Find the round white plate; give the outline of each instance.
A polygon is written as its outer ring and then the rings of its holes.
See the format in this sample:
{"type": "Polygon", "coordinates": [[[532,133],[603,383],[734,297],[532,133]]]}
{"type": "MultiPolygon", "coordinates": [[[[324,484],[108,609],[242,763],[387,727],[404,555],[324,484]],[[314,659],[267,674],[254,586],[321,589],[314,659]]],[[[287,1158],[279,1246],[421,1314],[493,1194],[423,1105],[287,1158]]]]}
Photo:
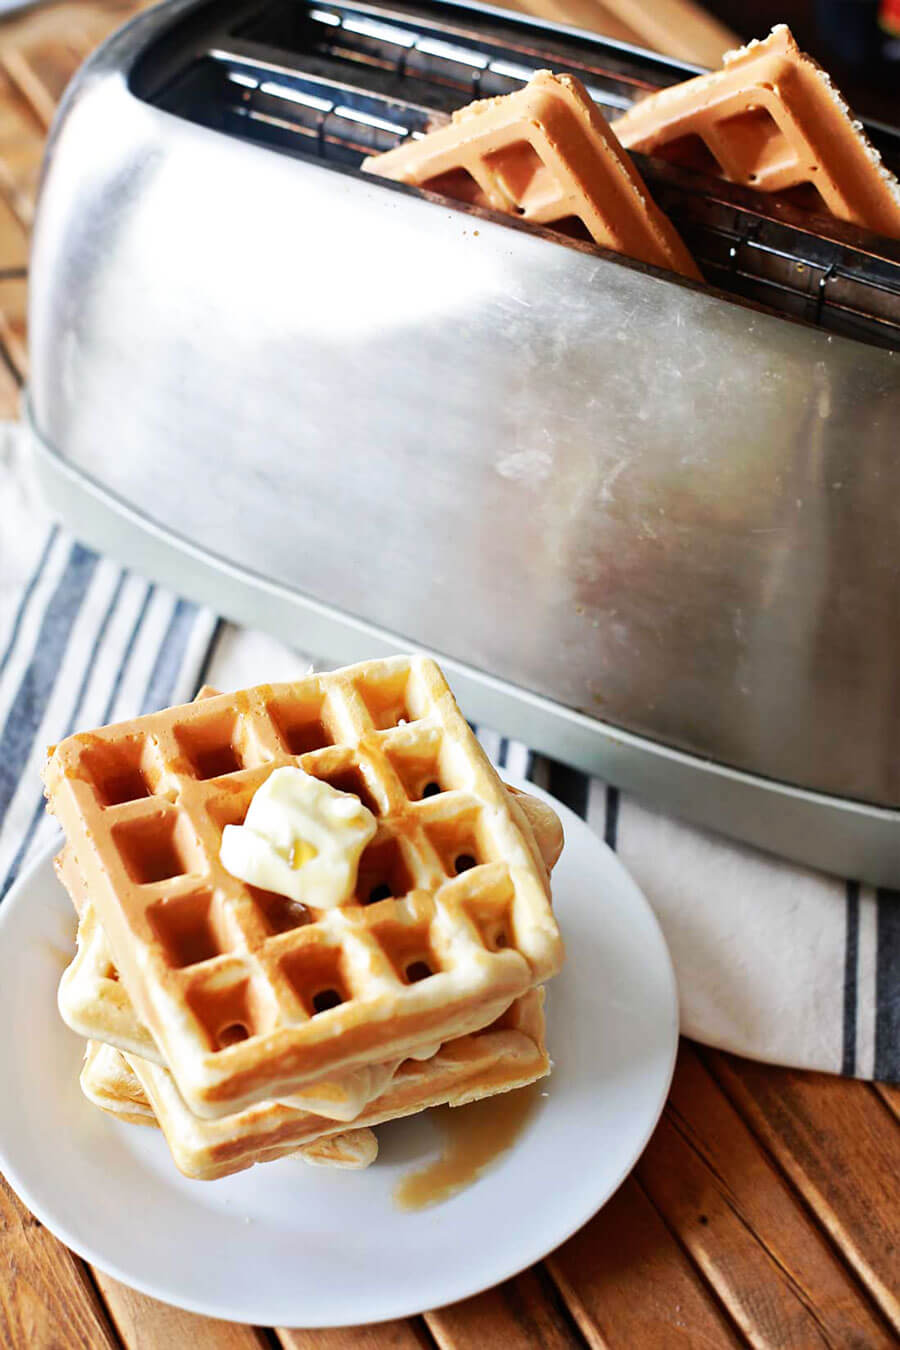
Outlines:
{"type": "Polygon", "coordinates": [[[188,1181],[177,1172],[159,1132],[114,1121],[83,1099],[78,1083],[83,1044],[59,1019],[55,997],[59,977],[75,946],[71,906],[46,857],[18,882],[0,908],[0,1165],[11,1185],[40,1221],[81,1256],[146,1294],[207,1315],[262,1325],[317,1327],[356,1324],[410,1315],[471,1295],[529,1267],[585,1223],[619,1186],[641,1153],[663,1107],[673,1070],[678,1025],[675,978],[663,937],[648,904],[617,858],[579,818],[556,802],[568,842],[553,878],[554,904],[568,949],[566,966],[548,988],[548,1042],[555,1066],[539,1104],[515,1144],[473,1185],[439,1206],[412,1213],[396,1209],[391,1196],[399,1180],[437,1154],[436,1128],[424,1116],[379,1127],[380,1158],[367,1172],[322,1171],[289,1157],[216,1182],[188,1181]]]}

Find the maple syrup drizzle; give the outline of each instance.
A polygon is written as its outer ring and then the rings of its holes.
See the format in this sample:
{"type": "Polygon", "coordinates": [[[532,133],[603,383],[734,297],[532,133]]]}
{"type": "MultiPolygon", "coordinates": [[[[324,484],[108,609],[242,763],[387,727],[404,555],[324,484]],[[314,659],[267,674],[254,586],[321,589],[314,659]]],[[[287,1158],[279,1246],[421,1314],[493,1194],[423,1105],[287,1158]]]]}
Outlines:
{"type": "Polygon", "coordinates": [[[401,1180],[394,1192],[394,1203],[403,1210],[417,1210],[440,1203],[472,1184],[498,1158],[510,1149],[537,1107],[544,1084],[540,1080],[524,1088],[502,1094],[461,1107],[441,1107],[430,1112],[443,1137],[442,1155],[426,1167],[410,1173],[401,1180]]]}

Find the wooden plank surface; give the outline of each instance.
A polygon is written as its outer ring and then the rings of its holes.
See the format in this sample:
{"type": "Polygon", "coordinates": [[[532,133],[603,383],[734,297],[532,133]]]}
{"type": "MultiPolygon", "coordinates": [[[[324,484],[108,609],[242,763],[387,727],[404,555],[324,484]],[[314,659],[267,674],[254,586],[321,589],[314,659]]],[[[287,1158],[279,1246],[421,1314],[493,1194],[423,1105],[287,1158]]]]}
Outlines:
{"type": "Polygon", "coordinates": [[[0,196],[0,266],[0,272],[7,273],[14,271],[24,272],[27,266],[29,237],[27,229],[7,199],[0,196]]]}
{"type": "Polygon", "coordinates": [[[118,1343],[109,1326],[108,1315],[81,1261],[72,1254],[31,1215],[0,1176],[0,1338],[3,1344],[21,1350],[59,1350],[60,1346],[77,1350],[112,1350],[118,1343]]]}
{"type": "Polygon", "coordinates": [[[598,1215],[548,1259],[547,1264],[587,1343],[595,1350],[682,1350],[702,1346],[725,1350],[746,1344],[731,1327],[727,1316],[647,1196],[639,1181],[632,1175],[598,1215]]]}
{"type": "Polygon", "coordinates": [[[19,402],[20,388],[18,381],[14,376],[11,365],[7,363],[6,355],[0,342],[0,420],[11,419],[17,415],[19,402]]]}
{"type": "Polygon", "coordinates": [[[0,343],[4,348],[11,364],[21,378],[25,378],[27,371],[26,325],[27,321],[27,282],[24,274],[5,275],[0,271],[0,343]]]}
{"type": "Polygon", "coordinates": [[[877,1084],[873,1086],[873,1091],[878,1095],[895,1119],[900,1123],[900,1085],[890,1084],[877,1084]]]}
{"type": "Polygon", "coordinates": [[[774,1068],[714,1052],[704,1052],[705,1060],[750,1128],[774,1157],[807,1206],[900,1336],[900,1209],[898,1183],[900,1141],[897,1122],[878,1095],[863,1084],[851,1084],[831,1076],[774,1068]]]}
{"type": "MultiPolygon", "coordinates": [[[[599,1215],[540,1266],[497,1288],[420,1318],[328,1331],[250,1328],[184,1313],[136,1293],[82,1262],[33,1220],[5,1185],[0,1186],[0,1346],[60,1350],[131,1349],[250,1350],[281,1345],[287,1350],[569,1350],[587,1345],[594,1350],[684,1350],[688,1347],[878,1347],[898,1343],[900,1277],[900,1090],[777,1070],[683,1045],[667,1110],[638,1168],[599,1215]]],[[[43,7],[0,25],[0,418],[13,415],[27,368],[26,311],[27,230],[32,220],[43,140],[55,103],[82,56],[116,23],[142,6],[126,0],[87,0],[43,7]]],[[[669,21],[671,4],[648,14],[618,2],[615,32],[624,35],[629,23],[669,21]]],[[[516,0],[517,7],[575,3],[589,17],[595,0],[516,0]]]]}
{"type": "Polygon", "coordinates": [[[45,130],[39,118],[0,64],[0,192],[25,225],[32,223],[45,134],[45,130]]]}
{"type": "Polygon", "coordinates": [[[286,1350],[433,1350],[433,1343],[418,1321],[414,1319],[409,1321],[393,1321],[365,1326],[320,1330],[291,1330],[279,1328],[276,1333],[279,1340],[286,1350]]]}
{"type": "Polygon", "coordinates": [[[740,45],[739,37],[691,0],[609,0],[497,0],[500,4],[539,18],[603,33],[609,37],[657,50],[671,56],[707,66],[718,66],[724,53],[740,45]]]}
{"type": "Polygon", "coordinates": [[[441,1350],[480,1350],[484,1347],[502,1346],[504,1350],[527,1350],[537,1345],[550,1350],[571,1350],[584,1344],[570,1316],[562,1307],[555,1289],[541,1267],[537,1267],[491,1290],[451,1306],[426,1314],[425,1322],[441,1350]]]}
{"type": "Polygon", "coordinates": [[[106,1305],[110,1320],[122,1344],[130,1350],[170,1350],[174,1347],[183,1347],[187,1350],[266,1350],[267,1343],[260,1332],[254,1328],[200,1316],[174,1308],[129,1288],[95,1267],[93,1273],[95,1283],[106,1305]]]}
{"type": "Polygon", "coordinates": [[[823,1233],[809,1222],[806,1206],[690,1047],[684,1044],[666,1113],[638,1168],[638,1176],[670,1229],[675,1233],[750,1344],[772,1350],[788,1347],[888,1347],[896,1344],[894,1336],[823,1233]]]}

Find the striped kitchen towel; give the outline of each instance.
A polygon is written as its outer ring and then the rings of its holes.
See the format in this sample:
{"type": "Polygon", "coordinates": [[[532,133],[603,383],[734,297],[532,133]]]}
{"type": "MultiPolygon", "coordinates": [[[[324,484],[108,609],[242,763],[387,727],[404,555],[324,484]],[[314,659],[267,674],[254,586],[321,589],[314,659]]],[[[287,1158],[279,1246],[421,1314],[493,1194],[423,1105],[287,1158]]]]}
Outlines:
{"type": "MultiPolygon", "coordinates": [[[[735,844],[662,815],[597,779],[531,752],[525,745],[477,727],[481,742],[498,766],[538,782],[589,822],[622,858],[655,909],[668,941],[678,978],[683,1032],[699,1041],[767,1061],[900,1082],[900,895],[829,877],[735,844]]],[[[16,438],[0,424],[0,516],[6,524],[0,539],[0,898],[33,858],[58,842],[55,825],[43,810],[39,771],[46,746],[71,732],[190,699],[203,681],[228,689],[294,677],[310,669],[310,660],[263,635],[240,630],[89,551],[47,521],[24,489],[16,438]]]]}
{"type": "Polygon", "coordinates": [[[89,551],[48,520],[27,489],[27,481],[18,462],[20,441],[0,422],[0,596],[0,898],[25,866],[57,840],[56,826],[43,810],[39,774],[47,746],[76,730],[115,721],[191,698],[217,624],[214,616],[89,551]]]}

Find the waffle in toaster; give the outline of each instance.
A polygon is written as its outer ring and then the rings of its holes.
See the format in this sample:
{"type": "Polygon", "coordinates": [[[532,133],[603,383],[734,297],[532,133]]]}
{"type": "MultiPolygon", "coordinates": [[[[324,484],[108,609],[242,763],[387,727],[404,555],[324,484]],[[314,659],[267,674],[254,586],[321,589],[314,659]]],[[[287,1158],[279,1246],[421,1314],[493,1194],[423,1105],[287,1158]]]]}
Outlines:
{"type": "Polygon", "coordinates": [[[612,124],[615,132],[626,148],[663,157],[769,193],[803,188],[801,202],[892,237],[900,237],[900,185],[880,160],[825,71],[799,49],[787,26],[779,25],[765,38],[727,55],[722,70],[667,88],[641,100],[612,124]]]}
{"type": "Polygon", "coordinates": [[[509,95],[478,101],[454,113],[450,124],[363,162],[363,171],[412,184],[455,199],[515,215],[538,224],[560,226],[579,220],[598,245],[696,279],[700,273],[671,223],[655,205],[635,167],[578,80],[540,70],[524,88],[509,95]]]}
{"type": "Polygon", "coordinates": [[[123,983],[195,1115],[222,1116],[353,1068],[413,1054],[420,1048],[486,1026],[527,989],[556,972],[563,950],[550,905],[547,873],[525,813],[504,788],[464,720],[437,665],[424,657],[398,657],[313,676],[291,684],[259,686],[69,738],[52,751],[44,774],[50,805],[64,828],[75,864],[92,898],[123,983]],[[315,912],[238,882],[218,859],[222,828],[242,821],[252,795],[274,767],[295,763],[337,788],[357,794],[378,817],[378,832],[361,859],[355,897],[343,908],[315,912]]]}
{"type": "MultiPolygon", "coordinates": [[[[444,1104],[459,1105],[524,1086],[546,1075],[551,1070],[544,1039],[543,990],[537,989],[519,998],[493,1025],[447,1043],[428,1061],[405,1060],[387,1090],[367,1107],[354,1123],[354,1132],[444,1104]]],[[[324,1146],[327,1139],[346,1131],[346,1126],[276,1103],[258,1103],[226,1118],[200,1119],[189,1111],[168,1070],[131,1055],[126,1059],[140,1081],[165,1136],[176,1165],[187,1176],[208,1181],[290,1153],[314,1140],[324,1146]]]]}
{"type": "MultiPolygon", "coordinates": [[[[88,1042],[79,1082],[85,1095],[91,1102],[118,1119],[130,1123],[158,1126],[157,1119],[138,1078],[122,1054],[110,1046],[88,1042]]],[[[360,1169],[369,1165],[377,1158],[378,1146],[376,1137],[371,1129],[359,1128],[325,1136],[290,1150],[307,1163],[319,1166],[360,1169]]]]}

